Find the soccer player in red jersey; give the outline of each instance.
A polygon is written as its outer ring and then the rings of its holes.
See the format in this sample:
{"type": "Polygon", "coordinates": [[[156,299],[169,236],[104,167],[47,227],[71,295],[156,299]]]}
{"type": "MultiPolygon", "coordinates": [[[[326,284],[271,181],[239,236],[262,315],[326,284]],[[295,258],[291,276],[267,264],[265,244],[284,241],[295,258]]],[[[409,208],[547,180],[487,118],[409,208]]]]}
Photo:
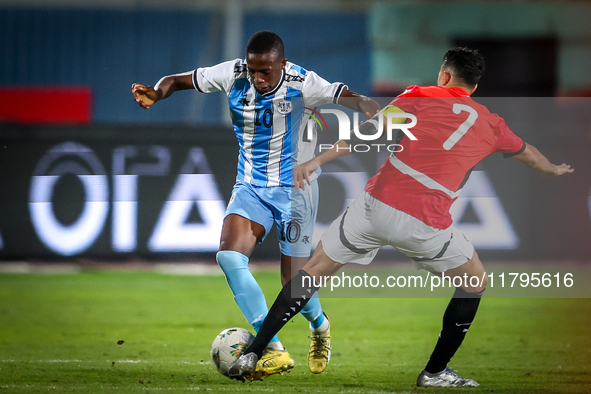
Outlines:
{"type": "MultiPolygon", "coordinates": [[[[568,164],[554,165],[534,147],[526,143],[509,129],[502,118],[489,112],[487,108],[471,99],[484,68],[484,60],[478,52],[465,48],[453,48],[446,53],[435,86],[422,87],[412,86],[396,98],[374,118],[359,127],[366,134],[375,134],[387,122],[379,122],[377,117],[401,112],[413,114],[418,122],[411,128],[416,141],[401,132],[397,141],[404,149],[392,154],[366,186],[365,190],[331,225],[322,238],[311,260],[286,284],[273,305],[255,340],[230,369],[230,376],[239,379],[249,378],[267,342],[301,308],[318,288],[312,281],[303,279],[313,277],[317,285],[327,276],[333,275],[346,263],[369,264],[381,246],[390,245],[409,256],[417,268],[448,278],[478,278],[477,282],[465,279],[456,290],[444,314],[442,330],[430,359],[417,378],[417,386],[450,387],[478,387],[477,381],[461,377],[447,365],[461,344],[474,318],[488,280],[484,267],[471,243],[452,223],[449,208],[458,196],[473,167],[491,153],[499,152],[548,177],[574,172],[568,164]]],[[[323,163],[350,152],[345,141],[340,141],[332,148],[294,169],[296,188],[305,187],[309,175],[323,163]]]]}

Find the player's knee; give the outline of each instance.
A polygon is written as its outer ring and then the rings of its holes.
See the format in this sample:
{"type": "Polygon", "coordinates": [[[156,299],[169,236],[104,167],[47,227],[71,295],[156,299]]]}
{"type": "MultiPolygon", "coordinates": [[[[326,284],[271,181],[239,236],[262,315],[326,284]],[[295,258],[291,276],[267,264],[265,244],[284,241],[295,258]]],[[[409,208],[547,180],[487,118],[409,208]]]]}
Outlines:
{"type": "Polygon", "coordinates": [[[483,291],[486,289],[488,282],[488,275],[485,271],[483,264],[478,255],[476,251],[474,251],[474,254],[471,260],[466,264],[465,273],[468,272],[468,277],[466,278],[466,282],[462,286],[466,291],[474,293],[483,291]]]}
{"type": "Polygon", "coordinates": [[[220,251],[216,254],[216,260],[220,267],[226,274],[231,271],[246,268],[248,267],[248,257],[239,252],[233,251],[226,250],[220,251]]]}
{"type": "Polygon", "coordinates": [[[489,280],[488,275],[485,271],[483,274],[482,281],[482,286],[481,284],[482,290],[486,289],[489,280]]]}
{"type": "Polygon", "coordinates": [[[337,272],[341,267],[342,269],[343,264],[334,261],[327,256],[322,247],[320,243],[311,259],[307,262],[303,269],[306,272],[312,276],[322,278],[320,277],[330,276],[337,272]]]}
{"type": "Polygon", "coordinates": [[[482,273],[478,274],[468,275],[464,276],[461,287],[468,293],[478,293],[483,291],[486,289],[488,282],[488,277],[487,273],[483,271],[482,273]]]}

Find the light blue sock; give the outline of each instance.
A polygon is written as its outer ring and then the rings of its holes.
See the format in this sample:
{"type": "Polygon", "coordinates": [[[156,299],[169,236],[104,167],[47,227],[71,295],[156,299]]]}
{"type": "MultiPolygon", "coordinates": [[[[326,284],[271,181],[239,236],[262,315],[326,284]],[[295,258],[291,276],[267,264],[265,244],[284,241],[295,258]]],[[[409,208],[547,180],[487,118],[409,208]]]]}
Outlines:
{"type": "MultiPolygon", "coordinates": [[[[235,301],[247,320],[253,327],[257,333],[262,323],[268,312],[268,309],[264,295],[261,289],[248,268],[249,257],[235,251],[221,251],[216,254],[216,259],[224,274],[234,296],[235,301]]],[[[270,342],[279,341],[276,335],[270,342]]]]}
{"type": "Polygon", "coordinates": [[[317,295],[313,296],[301,311],[300,313],[310,322],[312,328],[318,328],[323,323],[325,319],[319,299],[317,295]]]}

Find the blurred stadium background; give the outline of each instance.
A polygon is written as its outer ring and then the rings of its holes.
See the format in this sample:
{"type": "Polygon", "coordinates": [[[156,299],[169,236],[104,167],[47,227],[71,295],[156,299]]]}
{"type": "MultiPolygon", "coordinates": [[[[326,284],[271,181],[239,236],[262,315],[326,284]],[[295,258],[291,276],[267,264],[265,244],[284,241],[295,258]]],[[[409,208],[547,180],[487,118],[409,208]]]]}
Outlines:
{"type": "MultiPolygon", "coordinates": [[[[131,83],[155,84],[160,77],[241,56],[252,32],[273,29],[284,39],[288,59],[332,81],[344,81],[354,91],[386,100],[412,84],[434,84],[444,51],[457,44],[480,49],[489,65],[475,96],[506,119],[511,128],[557,163],[568,162],[577,172],[550,181],[496,154],[476,168],[454,208],[455,224],[469,236],[485,262],[504,262],[511,272],[571,270],[586,299],[533,299],[557,293],[525,289],[530,299],[496,298],[491,288],[473,331],[452,365],[483,384],[482,390],[498,393],[589,393],[591,388],[589,275],[591,240],[591,1],[541,1],[201,0],[0,0],[0,335],[0,388],[17,394],[50,389],[65,392],[127,392],[203,390],[281,392],[409,392],[440,328],[440,315],[447,301],[424,292],[429,299],[323,299],[335,327],[331,370],[312,380],[303,364],[307,350],[303,320],[285,327],[280,336],[299,364],[292,374],[247,387],[223,378],[208,360],[210,343],[222,328],[246,324],[215,262],[222,219],[236,174],[237,144],[229,122],[224,95],[183,91],[145,111],[132,100],[131,83]],[[203,277],[184,277],[187,266],[203,277]],[[13,275],[6,272],[32,272],[40,275],[13,275]]],[[[352,155],[325,166],[320,180],[321,196],[316,236],[345,208],[385,159],[382,155],[352,155]]],[[[279,289],[279,272],[272,264],[279,255],[274,231],[255,251],[256,277],[270,302],[279,289]]],[[[385,248],[378,260],[406,263],[393,269],[399,275],[414,272],[406,257],[385,248]]],[[[320,135],[321,143],[332,143],[336,138],[331,132],[320,135]]]]}
{"type": "MultiPolygon", "coordinates": [[[[344,81],[352,90],[371,96],[392,97],[411,84],[433,84],[444,52],[453,45],[465,45],[482,50],[489,65],[477,94],[505,118],[514,131],[555,161],[574,165],[575,175],[548,181],[498,157],[487,159],[473,174],[465,192],[454,208],[455,224],[465,230],[485,259],[512,261],[588,261],[591,250],[591,50],[591,1],[420,1],[362,1],[344,0],[283,2],[267,0],[175,1],[129,0],[0,0],[0,257],[1,261],[103,261],[123,263],[137,261],[214,261],[224,209],[234,183],[237,147],[228,119],[224,95],[181,92],[145,112],[133,100],[129,88],[135,81],[154,85],[161,76],[240,57],[252,32],[274,29],[286,42],[286,58],[332,81],[344,81]]],[[[317,234],[340,213],[384,159],[351,156],[325,167],[321,182],[321,206],[317,234]]],[[[276,259],[278,250],[274,232],[255,252],[254,259],[276,259]]],[[[379,258],[405,261],[400,255],[385,249],[379,258]]],[[[332,142],[335,136],[325,135],[326,142],[332,142]]]]}

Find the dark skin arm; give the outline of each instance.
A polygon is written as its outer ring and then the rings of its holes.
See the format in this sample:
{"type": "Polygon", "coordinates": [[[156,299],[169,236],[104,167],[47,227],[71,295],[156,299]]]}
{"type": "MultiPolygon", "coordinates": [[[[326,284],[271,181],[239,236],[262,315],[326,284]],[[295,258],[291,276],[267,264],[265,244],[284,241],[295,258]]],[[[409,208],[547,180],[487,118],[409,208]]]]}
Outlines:
{"type": "MultiPolygon", "coordinates": [[[[143,108],[148,109],[157,101],[167,98],[176,91],[181,90],[194,89],[192,78],[192,71],[188,72],[166,76],[160,79],[157,84],[153,87],[139,83],[132,84],[132,93],[136,102],[143,108]]],[[[368,119],[380,110],[379,105],[374,100],[347,89],[344,89],[339,98],[339,104],[354,110],[364,113],[368,119]]]]}
{"type": "Polygon", "coordinates": [[[136,102],[143,108],[148,109],[156,102],[166,98],[173,94],[176,91],[181,90],[194,89],[192,78],[192,71],[189,72],[167,76],[160,79],[154,87],[138,83],[134,83],[132,86],[132,93],[136,102]]]}
{"type": "Polygon", "coordinates": [[[564,163],[560,165],[553,164],[537,149],[533,146],[526,143],[526,147],[524,151],[512,157],[514,159],[520,162],[526,166],[538,172],[544,177],[548,178],[574,172],[574,170],[571,166],[564,163]]]}

